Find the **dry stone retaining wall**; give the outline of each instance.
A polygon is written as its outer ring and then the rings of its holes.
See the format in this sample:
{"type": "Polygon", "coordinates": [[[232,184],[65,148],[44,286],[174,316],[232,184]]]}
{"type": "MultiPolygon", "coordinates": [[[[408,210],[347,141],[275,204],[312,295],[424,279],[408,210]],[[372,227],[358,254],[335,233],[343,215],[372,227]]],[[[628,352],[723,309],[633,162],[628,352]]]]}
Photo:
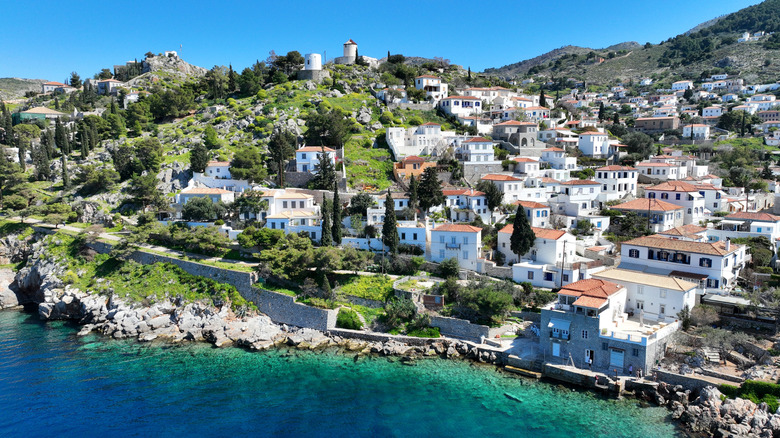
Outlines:
{"type": "Polygon", "coordinates": [[[473,341],[480,342],[483,337],[488,339],[489,335],[489,327],[483,325],[473,324],[465,320],[447,317],[435,316],[431,318],[431,326],[439,328],[441,334],[445,336],[473,341]]]}

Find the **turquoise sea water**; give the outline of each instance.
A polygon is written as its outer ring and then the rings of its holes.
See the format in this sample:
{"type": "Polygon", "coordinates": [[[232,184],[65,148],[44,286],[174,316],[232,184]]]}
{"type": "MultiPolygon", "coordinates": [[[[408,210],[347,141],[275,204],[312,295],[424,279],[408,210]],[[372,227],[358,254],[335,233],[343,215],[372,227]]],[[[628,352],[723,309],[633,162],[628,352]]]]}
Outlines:
{"type": "Polygon", "coordinates": [[[110,340],[99,336],[76,337],[76,327],[60,322],[42,324],[36,316],[14,311],[0,312],[0,437],[32,436],[187,436],[360,437],[664,437],[679,436],[663,408],[639,408],[635,401],[604,400],[589,393],[502,375],[490,368],[460,361],[422,360],[412,367],[384,358],[362,359],[331,353],[314,353],[282,350],[262,353],[247,352],[237,348],[217,349],[203,344],[176,346],[110,340]]]}

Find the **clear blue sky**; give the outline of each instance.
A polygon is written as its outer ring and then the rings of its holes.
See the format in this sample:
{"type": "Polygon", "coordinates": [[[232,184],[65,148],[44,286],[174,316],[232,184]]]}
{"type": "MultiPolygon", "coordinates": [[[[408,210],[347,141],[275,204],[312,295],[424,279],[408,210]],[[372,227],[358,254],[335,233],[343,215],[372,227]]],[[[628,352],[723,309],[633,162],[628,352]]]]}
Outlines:
{"type": "Polygon", "coordinates": [[[552,2],[508,1],[502,3],[475,1],[361,1],[338,3],[290,0],[262,1],[215,1],[192,0],[187,2],[137,0],[128,2],[85,1],[67,2],[45,0],[36,2],[6,1],[3,7],[2,26],[5,44],[0,44],[0,77],[36,78],[63,81],[74,69],[84,78],[112,65],[143,57],[144,53],[183,49],[181,55],[188,62],[207,68],[231,63],[238,70],[267,57],[271,49],[282,55],[290,51],[327,53],[328,60],[341,54],[343,43],[350,37],[358,43],[360,55],[382,58],[389,51],[410,56],[443,57],[476,71],[518,62],[568,44],[599,48],[625,41],[656,43],[683,32],[704,21],[755,4],[759,0],[710,0],[706,1],[560,0],[552,2]]]}

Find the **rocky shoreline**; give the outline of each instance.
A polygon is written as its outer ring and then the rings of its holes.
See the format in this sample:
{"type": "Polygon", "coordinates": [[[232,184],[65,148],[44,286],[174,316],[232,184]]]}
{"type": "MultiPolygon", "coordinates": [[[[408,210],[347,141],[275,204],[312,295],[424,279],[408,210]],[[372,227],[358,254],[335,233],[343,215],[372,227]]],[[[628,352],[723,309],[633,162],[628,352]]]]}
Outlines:
{"type": "MultiPolygon", "coordinates": [[[[199,303],[186,303],[174,300],[148,306],[132,305],[115,296],[89,294],[64,284],[60,279],[64,269],[53,257],[46,256],[43,242],[20,242],[11,236],[0,241],[0,258],[9,261],[27,260],[27,264],[14,275],[10,269],[0,269],[0,309],[17,307],[26,304],[37,304],[38,316],[43,320],[72,320],[82,325],[79,336],[95,332],[116,339],[133,338],[141,342],[159,341],[175,343],[184,342],[206,342],[218,347],[234,346],[254,351],[285,347],[309,350],[336,348],[360,357],[366,355],[395,356],[408,363],[426,357],[459,358],[495,365],[503,365],[503,356],[479,349],[471,343],[450,339],[421,340],[420,345],[410,345],[394,340],[383,342],[367,341],[306,328],[300,328],[277,324],[261,314],[238,317],[226,306],[219,308],[199,303]]],[[[756,404],[744,399],[727,399],[714,387],[693,391],[661,382],[657,385],[636,383],[632,391],[637,398],[669,409],[672,417],[694,436],[780,438],[780,412],[770,412],[767,403],[756,404]]]]}

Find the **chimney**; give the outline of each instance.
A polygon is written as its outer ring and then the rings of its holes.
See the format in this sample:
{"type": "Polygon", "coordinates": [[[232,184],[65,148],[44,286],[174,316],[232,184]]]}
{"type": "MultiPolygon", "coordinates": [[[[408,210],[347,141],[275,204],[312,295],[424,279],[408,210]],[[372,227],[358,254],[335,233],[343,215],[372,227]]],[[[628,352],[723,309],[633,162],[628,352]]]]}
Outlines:
{"type": "Polygon", "coordinates": [[[726,251],[730,251],[730,238],[727,238],[725,242],[725,249],[726,251]]]}

